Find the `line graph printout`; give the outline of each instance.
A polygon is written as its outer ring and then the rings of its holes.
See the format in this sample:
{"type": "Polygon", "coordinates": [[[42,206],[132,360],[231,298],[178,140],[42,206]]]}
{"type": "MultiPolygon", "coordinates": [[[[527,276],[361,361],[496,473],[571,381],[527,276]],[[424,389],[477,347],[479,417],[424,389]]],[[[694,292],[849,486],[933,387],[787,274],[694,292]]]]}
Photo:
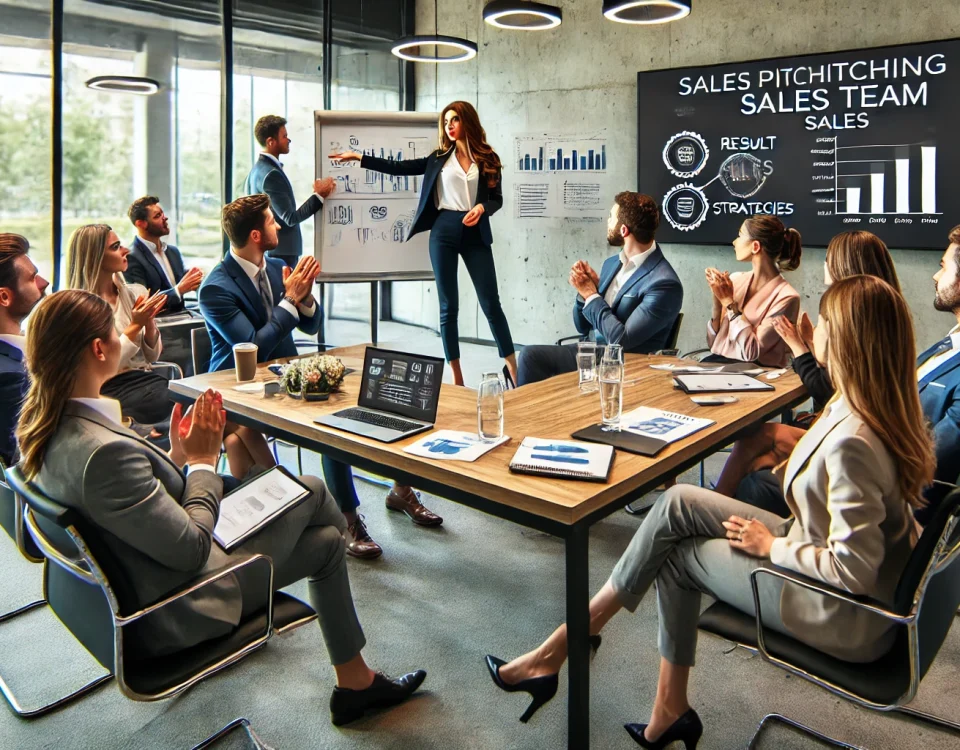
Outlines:
{"type": "Polygon", "coordinates": [[[315,220],[318,224],[316,254],[321,263],[323,279],[352,277],[356,279],[431,278],[427,231],[407,239],[420,197],[423,179],[420,175],[390,175],[362,167],[359,161],[340,163],[328,158],[329,153],[352,151],[390,161],[404,161],[425,158],[437,148],[436,116],[430,113],[378,113],[321,111],[316,113],[316,130],[318,175],[335,179],[336,191],[326,199],[315,220]]]}
{"type": "Polygon", "coordinates": [[[606,220],[614,194],[609,183],[608,163],[612,156],[608,151],[606,130],[590,133],[529,133],[518,135],[514,141],[514,188],[515,216],[520,219],[549,218],[570,218],[588,220],[606,220]]]}

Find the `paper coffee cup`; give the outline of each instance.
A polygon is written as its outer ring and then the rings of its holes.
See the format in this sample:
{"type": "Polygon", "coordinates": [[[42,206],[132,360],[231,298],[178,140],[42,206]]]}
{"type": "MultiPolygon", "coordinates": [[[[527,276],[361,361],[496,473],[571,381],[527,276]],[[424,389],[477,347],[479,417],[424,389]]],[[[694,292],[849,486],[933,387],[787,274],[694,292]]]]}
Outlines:
{"type": "Polygon", "coordinates": [[[237,382],[246,382],[254,380],[256,376],[258,345],[244,342],[234,345],[233,349],[236,371],[236,378],[237,382]]]}

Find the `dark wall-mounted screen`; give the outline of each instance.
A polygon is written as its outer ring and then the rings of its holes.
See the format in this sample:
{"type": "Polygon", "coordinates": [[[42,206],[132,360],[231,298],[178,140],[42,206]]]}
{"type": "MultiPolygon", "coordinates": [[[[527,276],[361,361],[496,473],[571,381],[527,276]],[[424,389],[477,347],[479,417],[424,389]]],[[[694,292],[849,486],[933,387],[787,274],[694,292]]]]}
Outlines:
{"type": "Polygon", "coordinates": [[[960,137],[960,39],[927,43],[691,68],[638,73],[638,190],[655,196],[663,208],[658,239],[664,242],[730,243],[743,220],[753,214],[774,214],[801,232],[805,245],[826,245],[833,235],[853,228],[874,231],[892,248],[944,248],[949,229],[960,222],[960,137]]]}

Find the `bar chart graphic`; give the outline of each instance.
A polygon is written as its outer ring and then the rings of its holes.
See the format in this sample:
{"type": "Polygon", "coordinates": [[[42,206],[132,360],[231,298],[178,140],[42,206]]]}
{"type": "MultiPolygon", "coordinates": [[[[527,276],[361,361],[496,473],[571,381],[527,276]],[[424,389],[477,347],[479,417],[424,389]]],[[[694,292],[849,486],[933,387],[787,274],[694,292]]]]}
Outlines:
{"type": "Polygon", "coordinates": [[[839,138],[835,142],[835,173],[834,198],[836,214],[871,215],[939,215],[937,193],[937,146],[933,143],[866,145],[840,145],[839,138]]]}
{"type": "Polygon", "coordinates": [[[518,172],[604,172],[607,168],[607,158],[606,143],[600,139],[573,139],[562,141],[554,141],[534,139],[518,139],[516,161],[518,172]]]}
{"type": "MultiPolygon", "coordinates": [[[[359,164],[355,163],[330,164],[331,173],[337,184],[337,189],[340,193],[404,197],[419,193],[422,180],[422,176],[394,176],[372,170],[359,168],[359,164]]],[[[400,145],[385,146],[351,145],[344,148],[340,142],[331,142],[330,151],[337,151],[350,148],[368,156],[372,156],[389,161],[398,161],[421,158],[429,153],[432,149],[427,139],[416,137],[407,137],[402,140],[400,145]]]]}

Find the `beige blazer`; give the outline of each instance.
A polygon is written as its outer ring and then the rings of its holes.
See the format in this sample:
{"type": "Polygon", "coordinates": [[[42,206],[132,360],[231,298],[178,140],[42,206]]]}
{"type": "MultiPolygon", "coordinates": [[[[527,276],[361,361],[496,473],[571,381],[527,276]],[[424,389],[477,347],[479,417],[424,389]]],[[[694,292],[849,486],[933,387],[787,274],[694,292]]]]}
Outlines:
{"type": "MultiPolygon", "coordinates": [[[[854,594],[869,596],[891,606],[895,588],[920,533],[911,510],[900,493],[894,460],[879,438],[842,398],[835,400],[798,443],[786,466],[783,485],[786,501],[796,519],[785,536],[772,542],[771,562],[854,594]]],[[[888,621],[856,607],[788,584],[782,589],[781,612],[783,624],[805,642],[829,654],[850,661],[871,661],[889,650],[895,634],[888,621]]]]}
{"type": "Polygon", "coordinates": [[[742,313],[731,321],[726,313],[721,316],[719,330],[714,330],[710,319],[707,324],[707,341],[712,353],[732,359],[758,363],[768,366],[783,367],[788,364],[789,348],[772,326],[772,317],[782,314],[795,323],[800,311],[800,296],[782,275],[772,279],[743,304],[753,276],[752,272],[730,274],[734,289],[734,300],[738,303],[742,313]]]}

